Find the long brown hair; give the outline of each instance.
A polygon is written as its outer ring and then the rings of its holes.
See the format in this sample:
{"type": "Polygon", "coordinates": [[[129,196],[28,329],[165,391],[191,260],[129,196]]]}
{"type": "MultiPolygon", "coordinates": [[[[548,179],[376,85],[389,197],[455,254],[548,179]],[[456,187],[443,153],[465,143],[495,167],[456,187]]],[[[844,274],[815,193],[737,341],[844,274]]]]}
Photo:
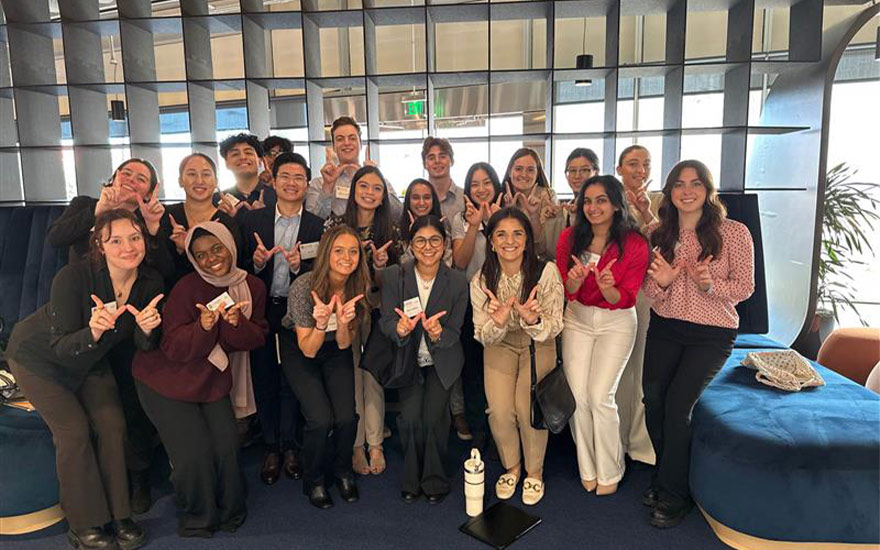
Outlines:
{"type": "Polygon", "coordinates": [[[501,265],[496,252],[492,247],[492,236],[499,223],[505,219],[515,219],[524,229],[526,237],[523,259],[520,269],[523,275],[520,296],[517,300],[522,303],[526,301],[532,289],[539,282],[546,263],[536,254],[534,233],[528,217],[520,209],[513,207],[506,207],[493,214],[487,223],[486,232],[486,249],[485,260],[481,272],[485,287],[497,295],[499,282],[501,277],[501,265]]]}
{"type": "MultiPolygon", "coordinates": [[[[332,245],[342,234],[350,235],[360,244],[360,238],[356,231],[347,225],[339,224],[326,231],[321,238],[312,272],[312,288],[323,302],[327,303],[331,294],[330,289],[329,262],[332,245]]],[[[364,298],[356,304],[356,326],[368,316],[371,307],[368,300],[371,283],[363,249],[359,251],[359,255],[356,268],[346,279],[343,298],[349,300],[360,294],[364,294],[364,298]]]]}
{"type": "Polygon", "coordinates": [[[726,207],[720,201],[711,173],[706,165],[697,160],[685,160],[676,164],[668,175],[662,191],[662,197],[659,208],[659,225],[651,236],[651,245],[659,248],[661,255],[670,263],[674,261],[675,245],[679,238],[679,216],[678,211],[671,201],[671,192],[682,171],[687,168],[693,168],[706,189],[706,197],[701,216],[696,228],[696,235],[701,247],[699,261],[711,255],[717,258],[722,249],[722,239],[720,227],[727,215],[726,207]]]}
{"type": "Polygon", "coordinates": [[[89,243],[89,257],[95,265],[101,265],[106,261],[103,252],[103,242],[112,237],[112,222],[119,220],[128,220],[140,233],[144,240],[145,254],[149,249],[149,235],[144,222],[131,211],[124,209],[114,209],[104,212],[96,217],[93,231],[89,243]],[[103,232],[106,227],[109,233],[107,239],[103,239],[103,232]]]}

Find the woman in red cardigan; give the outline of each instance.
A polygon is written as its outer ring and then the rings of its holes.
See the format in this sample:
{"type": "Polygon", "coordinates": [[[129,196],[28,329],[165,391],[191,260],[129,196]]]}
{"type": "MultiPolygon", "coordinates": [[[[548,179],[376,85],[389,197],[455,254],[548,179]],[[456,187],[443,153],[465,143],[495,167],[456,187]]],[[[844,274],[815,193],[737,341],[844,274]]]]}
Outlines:
{"type": "Polygon", "coordinates": [[[577,403],[570,425],[576,445],[581,483],[587,491],[603,495],[613,494],[624,472],[623,451],[620,436],[620,423],[615,396],[619,381],[633,348],[637,325],[635,306],[637,293],[642,284],[648,264],[649,253],[646,240],[639,232],[626,202],[622,184],[612,176],[594,176],[583,184],[576,198],[576,217],[574,225],[561,233],[557,248],[557,263],[563,278],[568,304],[564,318],[563,341],[564,370],[577,403]]]}
{"type": "Polygon", "coordinates": [[[268,327],[264,314],[266,290],[263,281],[235,266],[237,252],[232,235],[222,223],[210,221],[196,224],[187,234],[185,250],[196,271],[183,277],[173,288],[163,312],[163,332],[160,349],[135,356],[133,372],[143,407],[157,429],[173,465],[172,480],[181,512],[178,532],[180,536],[209,536],[217,529],[235,531],[246,518],[245,490],[237,459],[238,443],[234,406],[246,410],[253,408],[253,392],[250,383],[249,351],[263,346],[268,327]]]}

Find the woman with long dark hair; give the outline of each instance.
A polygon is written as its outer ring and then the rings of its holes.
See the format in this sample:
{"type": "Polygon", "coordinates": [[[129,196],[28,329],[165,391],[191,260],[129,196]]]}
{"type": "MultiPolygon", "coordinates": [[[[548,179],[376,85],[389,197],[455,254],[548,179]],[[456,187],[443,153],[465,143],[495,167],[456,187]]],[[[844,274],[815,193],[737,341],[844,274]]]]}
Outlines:
{"type": "Polygon", "coordinates": [[[588,492],[596,491],[598,495],[614,494],[625,470],[615,394],[620,377],[632,349],[637,325],[634,305],[648,265],[649,253],[647,243],[630,215],[620,182],[612,176],[595,176],[586,181],[576,196],[577,214],[574,225],[561,233],[556,257],[569,300],[564,319],[563,340],[564,371],[577,403],[570,425],[576,445],[581,483],[588,492]]]}
{"type": "MultiPolygon", "coordinates": [[[[330,216],[325,225],[329,228],[343,223],[355,229],[364,245],[363,251],[371,280],[371,290],[370,303],[376,305],[376,311],[372,314],[377,322],[379,316],[378,305],[382,270],[399,262],[403,249],[401,233],[392,216],[387,182],[379,169],[374,166],[367,165],[357,170],[352,178],[351,190],[343,216],[330,216]]],[[[364,324],[357,333],[359,340],[354,343],[355,379],[355,391],[358,420],[356,439],[354,443],[353,468],[359,474],[381,474],[386,466],[383,446],[385,405],[384,390],[371,374],[358,367],[362,347],[369,335],[373,322],[364,318],[364,324]],[[369,452],[368,463],[365,443],[369,452]]]]}
{"type": "Polygon", "coordinates": [[[541,261],[537,256],[533,231],[526,214],[516,208],[507,207],[492,215],[485,230],[488,236],[486,259],[479,275],[474,277],[470,285],[476,339],[484,345],[485,389],[489,407],[489,425],[505,471],[496,482],[496,495],[503,500],[513,496],[522,472],[521,458],[524,458],[526,475],[523,485],[522,501],[527,505],[534,505],[544,496],[543,467],[548,431],[533,428],[530,423],[531,349],[534,345],[535,364],[538,381],[553,369],[556,357],[555,338],[562,329],[564,290],[559,272],[554,264],[541,261]]]}
{"type": "Polygon", "coordinates": [[[323,509],[333,507],[333,502],[324,485],[324,466],[328,458],[332,458],[333,470],[341,496],[346,502],[355,502],[359,497],[352,470],[352,454],[357,428],[355,405],[354,360],[351,347],[357,341],[357,333],[369,317],[368,291],[371,284],[358,233],[344,223],[325,232],[320,242],[312,270],[296,278],[290,287],[287,314],[281,323],[295,332],[295,342],[285,335],[282,341],[282,368],[299,402],[305,420],[302,451],[304,491],[313,506],[323,509]]]}
{"type": "Polygon", "coordinates": [[[195,272],[185,276],[172,289],[165,311],[164,332],[159,350],[137,354],[132,368],[141,402],[157,429],[173,466],[171,477],[180,511],[178,534],[183,537],[210,536],[217,530],[235,531],[246,518],[245,489],[238,461],[238,436],[234,409],[252,409],[254,400],[250,379],[250,351],[263,345],[269,328],[264,315],[267,289],[261,280],[235,265],[237,250],[231,233],[221,222],[207,221],[196,224],[187,233],[184,248],[195,272]],[[219,296],[227,296],[229,302],[214,307],[210,304],[219,296]]]}
{"type": "MultiPolygon", "coordinates": [[[[417,219],[424,216],[432,215],[440,219],[448,235],[451,227],[451,221],[443,218],[440,202],[434,186],[427,180],[420,178],[416,178],[410,183],[405,192],[403,207],[398,225],[401,235],[402,244],[405,249],[399,260],[401,263],[413,260],[413,252],[411,248],[412,227],[417,219]]],[[[451,239],[447,239],[443,257],[443,261],[449,266],[452,262],[452,256],[451,239]]]]}
{"type": "Polygon", "coordinates": [[[529,218],[536,241],[536,249],[541,258],[552,257],[553,253],[547,246],[541,213],[545,209],[554,207],[557,203],[556,195],[545,172],[539,154],[533,149],[524,147],[517,150],[512,156],[508,164],[502,183],[505,190],[506,206],[512,206],[521,209],[529,218]]]}
{"type": "Polygon", "coordinates": [[[436,215],[418,217],[413,224],[411,246],[415,260],[387,268],[383,275],[381,331],[404,349],[406,365],[418,370],[418,382],[399,389],[401,410],[398,422],[404,454],[402,498],[411,503],[423,492],[430,503],[440,503],[450,491],[449,478],[444,466],[449,432],[449,395],[454,382],[459,379],[464,360],[460,332],[468,301],[467,281],[462,273],[451,269],[444,264],[443,257],[447,239],[445,226],[436,215]]]}
{"type": "Polygon", "coordinates": [[[576,200],[582,185],[591,178],[599,174],[599,159],[595,152],[587,148],[578,147],[571,152],[566,160],[564,173],[568,184],[574,197],[570,202],[555,204],[547,204],[542,208],[541,215],[548,255],[555,256],[560,235],[564,229],[574,225],[578,212],[576,200]]]}
{"type": "Polygon", "coordinates": [[[128,345],[148,351],[158,344],[161,316],[159,312],[163,289],[162,278],[157,272],[143,265],[147,247],[147,230],[140,219],[129,210],[113,209],[101,213],[96,217],[89,260],[68,264],[54,277],[49,303],[15,325],[5,355],[18,384],[52,431],[56,454],[61,506],[69,523],[68,540],[77,548],[98,549],[121,547],[131,550],[143,544],[146,533],[131,518],[125,451],[126,425],[116,383],[107,356],[115,347],[128,345]]]}
{"type": "Polygon", "coordinates": [[[691,426],[691,412],[697,400],[731,353],[739,322],[735,306],[750,296],[754,289],[753,239],[745,225],[726,218],[726,210],[719,198],[710,172],[704,164],[695,160],[684,160],[673,167],[665,182],[659,213],[659,223],[651,228],[650,240],[654,250],[644,287],[646,293],[653,301],[645,352],[644,390],[647,427],[658,459],[651,485],[642,500],[653,508],[650,524],[663,528],[678,525],[693,506],[688,485],[691,426]]]}

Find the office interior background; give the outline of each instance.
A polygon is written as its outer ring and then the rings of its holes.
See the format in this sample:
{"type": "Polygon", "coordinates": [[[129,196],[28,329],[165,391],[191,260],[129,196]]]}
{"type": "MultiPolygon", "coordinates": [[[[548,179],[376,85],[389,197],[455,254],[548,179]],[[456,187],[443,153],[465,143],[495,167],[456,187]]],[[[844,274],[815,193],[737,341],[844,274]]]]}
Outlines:
{"type": "MultiPolygon", "coordinates": [[[[217,142],[240,131],[286,136],[317,170],[323,163],[330,122],[340,114],[354,115],[363,125],[365,146],[398,191],[423,172],[419,153],[424,136],[450,138],[455,150],[454,179],[460,184],[471,163],[486,159],[502,172],[512,152],[523,145],[537,149],[559,196],[570,195],[563,173],[565,158],[573,147],[590,147],[598,153],[603,173],[613,173],[618,152],[634,142],[648,147],[654,159],[652,189],[660,189],[669,168],[680,158],[698,158],[711,168],[722,190],[758,193],[762,211],[772,337],[790,344],[800,331],[809,308],[820,169],[847,162],[858,181],[880,182],[880,71],[877,16],[855,33],[841,56],[831,88],[825,163],[818,160],[821,148],[809,145],[827,130],[802,113],[798,98],[773,93],[821,63],[823,32],[866,10],[873,3],[856,0],[576,0],[495,2],[460,0],[2,0],[0,17],[0,204],[65,202],[78,194],[96,195],[115,165],[132,155],[153,160],[161,173],[160,197],[171,202],[184,198],[177,181],[178,160],[195,150],[218,157],[217,142]],[[592,54],[592,68],[575,67],[580,54],[592,54]]],[[[880,268],[871,252],[850,273],[860,315],[872,326],[880,326],[880,268]]],[[[857,316],[842,310],[840,325],[858,325],[857,316]]],[[[220,187],[232,185],[230,173],[220,170],[220,187]]],[[[880,243],[880,227],[873,228],[873,242],[880,243]]]]}

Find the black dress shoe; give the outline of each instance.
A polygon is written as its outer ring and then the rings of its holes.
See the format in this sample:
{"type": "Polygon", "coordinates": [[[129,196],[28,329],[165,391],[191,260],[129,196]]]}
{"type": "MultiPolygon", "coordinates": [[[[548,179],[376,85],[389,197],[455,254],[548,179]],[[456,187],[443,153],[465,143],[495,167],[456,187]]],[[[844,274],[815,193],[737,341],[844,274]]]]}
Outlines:
{"type": "Polygon", "coordinates": [[[292,449],[287,449],[283,455],[283,466],[282,468],[286,476],[291,479],[298,480],[302,477],[302,470],[296,451],[292,449]]]}
{"type": "Polygon", "coordinates": [[[140,547],[145,543],[146,537],[144,529],[141,527],[130,518],[123,519],[110,522],[108,531],[115,535],[118,546],[123,550],[133,550],[140,547]]]}
{"type": "Polygon", "coordinates": [[[102,527],[95,527],[77,531],[72,529],[68,531],[68,539],[70,543],[74,548],[86,550],[116,550],[119,548],[113,535],[106,532],[102,527]]]}
{"type": "Polygon", "coordinates": [[[330,495],[323,485],[315,485],[306,491],[310,502],[312,505],[320,509],[328,509],[334,506],[330,495]]]}
{"type": "Polygon", "coordinates": [[[427,495],[427,499],[428,503],[434,505],[442,503],[448,494],[449,493],[443,493],[441,494],[435,494],[427,495]]]}
{"type": "Polygon", "coordinates": [[[650,486],[643,494],[641,499],[641,503],[646,506],[651,507],[655,507],[659,500],[659,494],[656,488],[650,486]]]}
{"type": "Polygon", "coordinates": [[[353,503],[359,501],[359,494],[357,486],[353,478],[344,477],[337,479],[337,487],[343,500],[348,503],[353,503]]]}
{"type": "Polygon", "coordinates": [[[419,493],[413,493],[406,491],[401,491],[401,498],[405,503],[410,504],[416,501],[419,497],[419,493]]]}
{"type": "Polygon", "coordinates": [[[281,455],[276,452],[267,452],[264,457],[264,459],[260,474],[262,482],[267,485],[271,485],[277,482],[280,476],[281,466],[281,455]]]}
{"type": "Polygon", "coordinates": [[[650,522],[651,525],[658,528],[669,528],[674,527],[681,523],[690,511],[693,506],[692,504],[676,505],[672,505],[663,501],[659,501],[652,511],[650,522]]]}
{"type": "Polygon", "coordinates": [[[149,470],[141,471],[129,471],[130,489],[130,506],[133,513],[138,515],[146,513],[150,508],[152,503],[150,487],[150,479],[149,470]]]}

